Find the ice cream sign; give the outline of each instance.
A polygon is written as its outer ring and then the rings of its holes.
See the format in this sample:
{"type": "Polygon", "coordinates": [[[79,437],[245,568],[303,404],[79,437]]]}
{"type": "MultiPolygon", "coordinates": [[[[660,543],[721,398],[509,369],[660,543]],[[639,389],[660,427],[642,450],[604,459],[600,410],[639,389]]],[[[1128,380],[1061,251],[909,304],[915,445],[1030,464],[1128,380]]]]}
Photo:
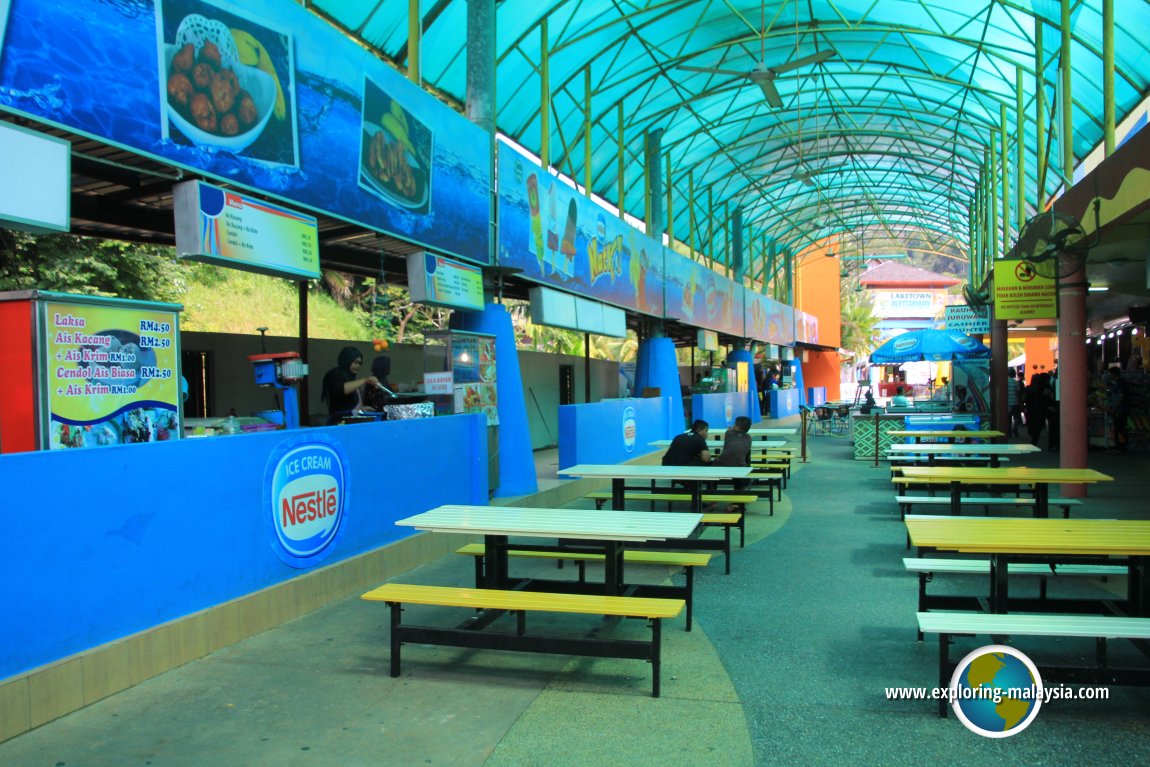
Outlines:
{"type": "Polygon", "coordinates": [[[286,563],[295,567],[308,567],[318,561],[317,556],[328,548],[338,533],[343,516],[347,482],[344,463],[339,452],[331,445],[320,442],[310,442],[287,449],[277,460],[273,454],[274,467],[271,472],[270,512],[273,531],[278,545],[277,552],[286,563]]]}
{"type": "Polygon", "coordinates": [[[626,407],[623,411],[622,427],[623,435],[623,443],[625,448],[628,453],[633,452],[635,448],[637,436],[637,426],[636,413],[634,407],[626,407]]]}

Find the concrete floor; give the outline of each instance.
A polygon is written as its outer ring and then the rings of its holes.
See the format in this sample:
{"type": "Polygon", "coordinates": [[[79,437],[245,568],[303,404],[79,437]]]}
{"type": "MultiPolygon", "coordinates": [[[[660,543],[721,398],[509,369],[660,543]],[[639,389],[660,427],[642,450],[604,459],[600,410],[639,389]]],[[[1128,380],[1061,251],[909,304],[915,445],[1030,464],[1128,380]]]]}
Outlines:
{"type": "MultiPolygon", "coordinates": [[[[2,767],[309,765],[542,765],[591,764],[775,765],[968,763],[973,759],[1036,764],[1150,764],[1150,689],[1113,688],[1110,701],[1050,702],[1026,731],[1010,739],[988,740],[967,731],[954,717],[938,720],[933,703],[885,700],[883,687],[934,685],[937,643],[914,641],[915,579],[901,571],[905,530],[899,521],[887,468],[851,460],[846,437],[822,436],[811,439],[811,461],[797,468],[785,498],[770,518],[764,501],[749,510],[747,549],[736,551],[730,577],[717,561],[696,579],[696,627],[689,634],[675,621],[664,632],[663,698],[651,699],[649,667],[638,661],[589,659],[417,646],[405,647],[403,676],[389,678],[386,608],[357,599],[343,600],[151,680],[0,745],[2,767]]],[[[1093,488],[1080,516],[1150,518],[1150,457],[1090,453],[1090,465],[1120,480],[1093,488]]],[[[470,583],[471,560],[451,554],[397,579],[431,583],[470,583]]],[[[1035,655],[1092,652],[1067,640],[1035,646],[1035,655]]],[[[541,483],[554,481],[555,457],[537,454],[541,483]]],[[[613,635],[646,631],[638,622],[622,622],[613,635]]],[[[1043,452],[1026,465],[1056,465],[1057,455],[1043,452]]],[[[1114,642],[1113,658],[1144,659],[1114,642]]],[[[1073,589],[1115,589],[1121,584],[1083,583],[1073,589]]],[[[455,615],[423,607],[430,622],[455,615]]],[[[551,618],[559,628],[586,618],[551,618]]]]}

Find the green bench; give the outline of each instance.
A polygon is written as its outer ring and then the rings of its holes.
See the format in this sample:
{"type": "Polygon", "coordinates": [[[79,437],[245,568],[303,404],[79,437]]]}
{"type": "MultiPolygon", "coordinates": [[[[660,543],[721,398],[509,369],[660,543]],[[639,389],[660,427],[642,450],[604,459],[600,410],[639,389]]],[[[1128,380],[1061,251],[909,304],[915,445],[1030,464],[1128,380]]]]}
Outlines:
{"type": "Polygon", "coordinates": [[[385,602],[390,608],[390,676],[399,677],[401,669],[401,647],[405,643],[557,654],[646,660],[652,664],[652,697],[660,696],[661,638],[662,620],[678,616],[685,607],[685,600],[484,589],[390,583],[361,595],[363,600],[385,602]],[[650,641],[527,634],[526,612],[539,612],[614,616],[645,619],[650,622],[651,636],[650,641]],[[402,615],[404,604],[465,608],[472,611],[508,611],[516,615],[516,630],[514,634],[469,629],[467,620],[461,627],[444,628],[403,624],[402,615]]]}
{"type": "MultiPolygon", "coordinates": [[[[678,552],[626,549],[623,553],[624,563],[630,565],[644,565],[665,566],[682,568],[685,575],[685,585],[682,590],[683,598],[686,604],[686,630],[691,631],[693,619],[693,590],[694,568],[707,566],[712,558],[710,553],[678,552]]],[[[564,561],[574,561],[578,568],[578,583],[585,583],[585,566],[587,562],[603,562],[606,556],[598,552],[522,550],[512,548],[507,551],[508,557],[557,560],[561,566],[564,561]]],[[[476,587],[482,582],[486,552],[485,545],[481,543],[472,543],[459,548],[455,553],[474,557],[476,587]]]]}
{"type": "MultiPolygon", "coordinates": [[[[1119,638],[1143,641],[1150,640],[1150,618],[1085,615],[1005,614],[962,612],[918,612],[917,617],[919,633],[937,633],[939,637],[939,688],[948,688],[957,663],[950,660],[949,647],[954,635],[1070,637],[1092,638],[1096,640],[1097,667],[1047,667],[1035,662],[1045,684],[1052,680],[1081,683],[1150,685],[1150,669],[1120,669],[1107,666],[1106,640],[1119,638]]],[[[939,699],[939,717],[946,717],[947,700],[939,699]]]]}

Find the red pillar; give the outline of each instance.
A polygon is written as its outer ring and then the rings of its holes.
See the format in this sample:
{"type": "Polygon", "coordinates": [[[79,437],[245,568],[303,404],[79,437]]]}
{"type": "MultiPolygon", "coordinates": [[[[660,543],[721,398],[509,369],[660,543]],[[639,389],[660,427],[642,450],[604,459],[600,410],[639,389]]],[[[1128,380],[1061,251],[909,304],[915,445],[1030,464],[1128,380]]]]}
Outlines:
{"type": "MultiPolygon", "coordinates": [[[[1087,435],[1088,389],[1085,344],[1087,283],[1084,269],[1081,268],[1059,282],[1058,365],[1060,400],[1060,465],[1064,468],[1086,468],[1088,441],[1087,435]]],[[[1085,497],[1087,487],[1079,485],[1061,485],[1063,497],[1085,497]]]]}
{"type": "Polygon", "coordinates": [[[1007,381],[1006,372],[1008,360],[1007,337],[1007,321],[995,319],[991,321],[990,332],[991,363],[990,372],[992,394],[991,403],[993,429],[1001,431],[1008,436],[1003,440],[1008,443],[1011,429],[1007,399],[1007,381]]]}

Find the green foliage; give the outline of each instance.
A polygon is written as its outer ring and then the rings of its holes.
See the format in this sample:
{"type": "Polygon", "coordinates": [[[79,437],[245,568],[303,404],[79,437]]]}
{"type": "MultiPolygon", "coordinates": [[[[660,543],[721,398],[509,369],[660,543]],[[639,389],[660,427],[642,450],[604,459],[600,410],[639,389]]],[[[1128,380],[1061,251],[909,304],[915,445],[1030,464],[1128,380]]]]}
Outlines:
{"type": "Polygon", "coordinates": [[[880,335],[877,325],[880,319],[874,315],[873,301],[868,291],[845,290],[842,295],[840,347],[855,354],[856,361],[864,361],[876,346],[880,335]]]}
{"type": "Polygon", "coordinates": [[[186,273],[178,263],[171,248],[143,245],[64,234],[37,236],[15,231],[0,230],[0,290],[50,290],[76,294],[110,296],[153,301],[178,302],[186,287],[186,273]]]}

